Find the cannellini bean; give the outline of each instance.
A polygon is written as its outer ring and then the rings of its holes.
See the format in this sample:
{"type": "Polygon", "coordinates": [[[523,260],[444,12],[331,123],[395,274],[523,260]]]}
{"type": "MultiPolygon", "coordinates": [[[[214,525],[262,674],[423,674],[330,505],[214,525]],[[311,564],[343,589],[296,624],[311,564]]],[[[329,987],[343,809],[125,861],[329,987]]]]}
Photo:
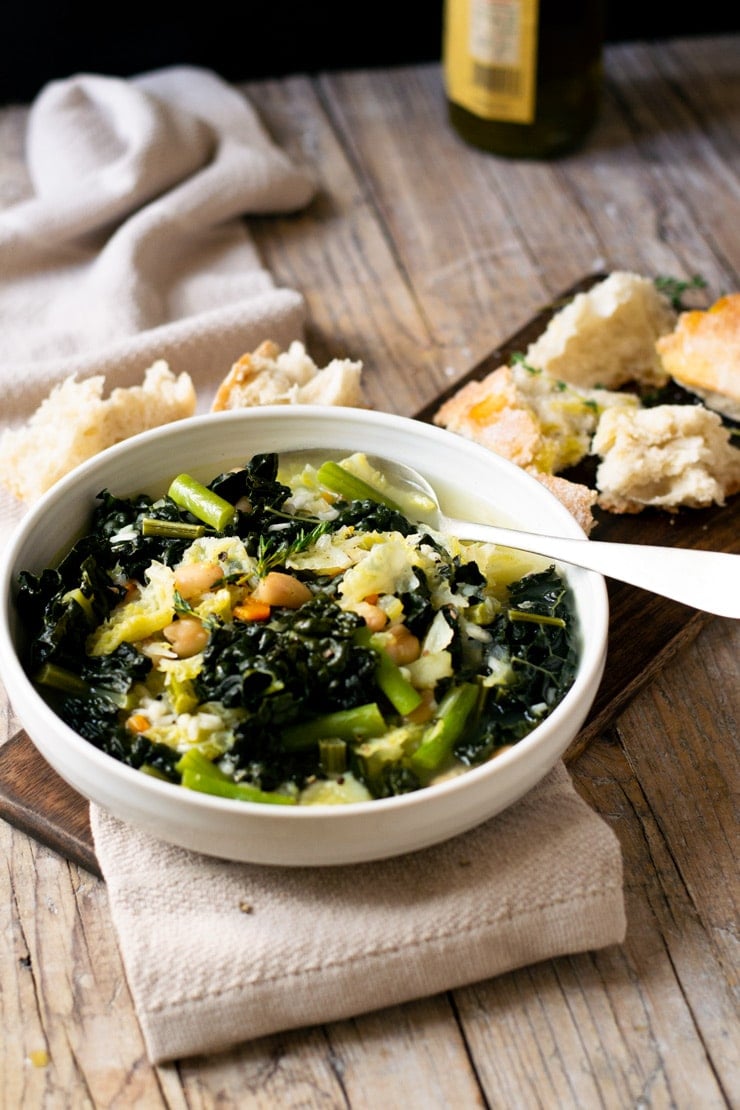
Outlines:
{"type": "Polygon", "coordinates": [[[397,664],[401,666],[413,662],[420,657],[421,647],[418,639],[404,624],[394,626],[388,630],[387,637],[383,645],[386,651],[397,664]]]}
{"type": "Polygon", "coordinates": [[[174,574],[174,581],[175,587],[184,599],[189,599],[205,592],[211,588],[217,581],[223,577],[223,570],[219,565],[208,563],[192,563],[178,567],[174,574]]]}
{"type": "Polygon", "coordinates": [[[208,634],[201,621],[194,617],[183,617],[169,624],[163,631],[165,637],[171,645],[176,655],[180,658],[187,658],[203,650],[208,642],[208,634]]]}
{"type": "Polygon", "coordinates": [[[374,632],[382,630],[388,622],[387,614],[378,606],[365,601],[361,601],[355,605],[355,611],[364,619],[367,626],[370,630],[374,632]]]}
{"type": "Polygon", "coordinates": [[[260,580],[252,594],[254,599],[274,607],[283,607],[296,609],[313,597],[312,592],[306,584],[292,575],[282,572],[272,571],[260,580]]]}

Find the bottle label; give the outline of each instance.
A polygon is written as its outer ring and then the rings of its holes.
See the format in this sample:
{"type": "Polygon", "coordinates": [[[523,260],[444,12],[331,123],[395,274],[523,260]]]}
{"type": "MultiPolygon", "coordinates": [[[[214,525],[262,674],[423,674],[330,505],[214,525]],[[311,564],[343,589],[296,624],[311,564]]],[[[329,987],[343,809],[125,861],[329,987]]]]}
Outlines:
{"type": "Polygon", "coordinates": [[[447,95],[450,100],[483,119],[532,124],[535,118],[538,20],[538,0],[446,0],[444,35],[444,73],[447,95]]]}

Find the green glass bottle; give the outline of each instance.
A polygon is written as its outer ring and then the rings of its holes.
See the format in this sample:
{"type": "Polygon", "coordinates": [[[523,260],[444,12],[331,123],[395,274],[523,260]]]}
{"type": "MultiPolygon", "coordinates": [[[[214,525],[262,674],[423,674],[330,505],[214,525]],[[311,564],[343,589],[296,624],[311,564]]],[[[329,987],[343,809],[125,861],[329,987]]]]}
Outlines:
{"type": "Polygon", "coordinates": [[[568,152],[580,144],[596,121],[601,95],[604,24],[604,0],[444,0],[443,71],[450,123],[466,142],[494,154],[522,158],[549,158],[568,152]]]}

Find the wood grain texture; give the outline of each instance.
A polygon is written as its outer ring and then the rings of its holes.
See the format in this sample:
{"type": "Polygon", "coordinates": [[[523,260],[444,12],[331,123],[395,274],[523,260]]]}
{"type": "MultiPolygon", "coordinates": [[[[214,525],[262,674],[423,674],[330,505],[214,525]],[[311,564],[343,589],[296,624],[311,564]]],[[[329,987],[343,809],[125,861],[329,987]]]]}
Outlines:
{"type": "MultiPolygon", "coordinates": [[[[154,1068],[147,1060],[111,925],[104,882],[5,820],[0,826],[0,1022],[0,1105],[14,1107],[270,1108],[502,1108],[728,1110],[738,1104],[740,1061],[737,967],[737,818],[740,622],[697,622],[679,608],[667,625],[659,623],[638,590],[629,598],[612,595],[612,661],[639,649],[648,660],[606,729],[598,720],[589,744],[568,764],[579,791],[615,830],[622,844],[629,927],[625,945],[543,963],[466,989],[347,1021],[255,1041],[226,1054],[154,1068]],[[626,636],[623,623],[640,613],[639,633],[626,636]]],[[[319,360],[339,354],[363,358],[370,403],[411,416],[426,406],[583,274],[620,268],[686,277],[699,272],[714,293],[740,287],[740,36],[615,46],[607,51],[604,106],[598,126],[584,150],[554,164],[505,162],[466,148],[445,125],[439,67],[433,65],[256,82],[243,86],[271,133],[296,158],[313,168],[321,191],[305,214],[248,221],[267,269],[307,298],[309,347],[319,360]]],[[[12,203],[28,188],[22,158],[25,108],[0,109],[0,206],[12,203]]],[[[708,543],[708,532],[689,538],[685,518],[655,521],[669,543],[708,543]]],[[[0,698],[0,742],[17,743],[18,723],[0,698]]]]}

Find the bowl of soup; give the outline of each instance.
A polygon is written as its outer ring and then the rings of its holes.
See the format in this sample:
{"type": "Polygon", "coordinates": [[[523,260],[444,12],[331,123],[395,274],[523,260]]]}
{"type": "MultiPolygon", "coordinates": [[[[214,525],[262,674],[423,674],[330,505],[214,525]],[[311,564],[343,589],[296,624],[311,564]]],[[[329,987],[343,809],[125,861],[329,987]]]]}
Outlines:
{"type": "Polygon", "coordinates": [[[412,852],[465,832],[512,804],[544,777],[576,737],[595,698],[605,665],[609,609],[604,580],[592,572],[440,532],[412,495],[379,480],[378,458],[412,466],[429,482],[449,515],[577,538],[584,534],[567,509],[533,477],[480,445],[416,420],[369,410],[315,406],[270,406],[190,418],[129,439],[92,459],[61,480],[29,511],[4,550],[0,581],[0,663],[12,706],[42,757],[86,800],[165,841],[214,857],[290,867],[352,864],[412,852]]]}

